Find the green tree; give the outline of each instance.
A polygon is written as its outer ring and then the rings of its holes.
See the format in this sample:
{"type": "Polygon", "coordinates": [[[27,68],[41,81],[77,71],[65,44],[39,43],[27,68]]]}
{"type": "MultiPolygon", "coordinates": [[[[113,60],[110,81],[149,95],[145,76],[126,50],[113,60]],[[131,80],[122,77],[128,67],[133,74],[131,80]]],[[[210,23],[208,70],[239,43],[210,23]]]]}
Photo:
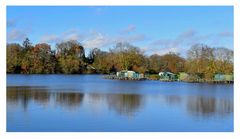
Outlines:
{"type": "Polygon", "coordinates": [[[183,58],[178,54],[170,52],[170,53],[163,55],[160,57],[160,63],[161,67],[160,70],[163,71],[170,71],[174,73],[182,72],[184,69],[184,67],[185,59],[183,58]]]}
{"type": "Polygon", "coordinates": [[[78,42],[76,41],[70,40],[72,41],[68,41],[57,44],[57,51],[56,56],[58,60],[58,64],[59,68],[57,68],[62,70],[60,71],[67,74],[74,73],[80,73],[84,70],[86,65],[85,64],[84,59],[85,61],[85,54],[83,46],[78,42]]]}
{"type": "Polygon", "coordinates": [[[33,67],[34,61],[34,57],[33,48],[32,44],[28,38],[26,38],[23,42],[22,60],[21,61],[21,73],[31,74],[34,73],[34,69],[33,67]]]}
{"type": "Polygon", "coordinates": [[[215,61],[216,59],[215,63],[219,66],[216,66],[216,72],[220,73],[231,74],[233,73],[233,51],[229,49],[221,47],[219,48],[215,48],[214,51],[215,61]]]}
{"type": "Polygon", "coordinates": [[[25,49],[28,50],[32,48],[33,47],[31,42],[30,42],[29,38],[26,38],[23,42],[23,44],[22,44],[25,49]]]}
{"type": "Polygon", "coordinates": [[[21,71],[21,59],[22,53],[21,55],[23,48],[19,45],[21,44],[12,43],[14,44],[7,44],[7,73],[20,73],[21,71]]]}
{"type": "Polygon", "coordinates": [[[110,52],[114,54],[115,56],[114,60],[116,61],[118,69],[124,70],[128,70],[135,69],[136,71],[139,70],[138,72],[142,72],[146,71],[145,58],[143,51],[142,51],[138,48],[129,44],[130,43],[117,43],[116,47],[115,47],[112,49],[110,49],[110,52]]]}
{"type": "Polygon", "coordinates": [[[214,49],[206,45],[202,44],[195,44],[197,45],[193,45],[188,52],[188,60],[186,63],[186,70],[190,73],[194,74],[198,74],[201,78],[210,79],[212,79],[213,78],[215,73],[216,73],[216,66],[214,54],[214,49]]]}
{"type": "Polygon", "coordinates": [[[149,72],[152,73],[156,74],[157,73],[161,70],[161,66],[164,64],[161,62],[161,56],[157,54],[154,54],[150,56],[149,59],[149,72]]]}
{"type": "Polygon", "coordinates": [[[36,44],[33,50],[34,57],[34,61],[33,65],[34,73],[47,73],[47,74],[51,73],[55,73],[55,64],[56,62],[55,57],[52,51],[51,50],[51,46],[45,43],[39,43],[41,44],[36,44]]]}

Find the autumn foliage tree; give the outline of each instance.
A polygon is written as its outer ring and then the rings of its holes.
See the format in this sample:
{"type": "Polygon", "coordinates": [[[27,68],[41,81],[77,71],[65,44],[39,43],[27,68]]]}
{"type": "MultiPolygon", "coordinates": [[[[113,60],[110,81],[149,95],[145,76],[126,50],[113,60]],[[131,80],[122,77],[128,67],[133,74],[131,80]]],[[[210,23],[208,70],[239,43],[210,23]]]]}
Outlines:
{"type": "Polygon", "coordinates": [[[174,73],[178,73],[184,71],[184,67],[185,59],[179,56],[181,55],[174,53],[169,52],[171,53],[169,53],[164,55],[160,57],[161,64],[160,68],[161,66],[161,71],[169,71],[174,73]]]}
{"type": "Polygon", "coordinates": [[[233,73],[233,51],[226,48],[212,48],[206,45],[202,44],[196,44],[189,49],[188,54],[188,59],[185,66],[186,66],[186,71],[189,73],[193,74],[197,74],[203,78],[210,79],[214,78],[213,77],[216,73],[231,74],[233,73]]]}
{"type": "Polygon", "coordinates": [[[7,44],[7,73],[20,73],[21,71],[21,66],[22,54],[23,46],[22,48],[19,44],[13,43],[15,44],[7,44]]]}
{"type": "Polygon", "coordinates": [[[88,56],[85,56],[85,50],[82,44],[77,41],[72,40],[68,41],[64,41],[56,44],[56,50],[52,50],[50,45],[46,43],[40,43],[33,45],[27,37],[21,45],[16,43],[7,44],[7,73],[41,74],[46,74],[61,73],[68,74],[91,73],[99,73],[104,74],[115,73],[116,71],[127,70],[132,70],[141,73],[157,74],[161,71],[167,71],[175,73],[184,72],[188,73],[194,77],[205,79],[212,79],[216,73],[229,74],[233,74],[233,51],[229,49],[220,47],[221,48],[213,48],[203,44],[198,44],[194,45],[188,50],[186,58],[181,57],[179,54],[171,52],[163,55],[155,54],[148,56],[138,47],[137,47],[125,42],[120,42],[118,43],[108,51],[103,51],[98,48],[95,48],[90,51],[88,56]]]}
{"type": "Polygon", "coordinates": [[[96,69],[98,73],[110,73],[111,68],[114,67],[115,63],[114,65],[114,56],[112,54],[105,51],[101,51],[100,49],[96,48],[95,48],[90,52],[92,56],[93,60],[94,58],[94,63],[93,61],[92,66],[96,69]]]}
{"type": "Polygon", "coordinates": [[[60,69],[62,73],[67,73],[65,74],[74,73],[81,73],[85,65],[84,66],[84,62],[85,54],[84,49],[82,45],[76,41],[69,41],[65,42],[59,43],[56,45],[57,50],[56,57],[57,57],[59,69],[60,69]]]}
{"type": "Polygon", "coordinates": [[[55,68],[56,60],[54,54],[51,50],[51,46],[45,43],[39,43],[41,44],[36,44],[34,48],[33,47],[34,60],[33,65],[34,73],[53,73],[55,72],[55,68]]]}
{"type": "Polygon", "coordinates": [[[145,55],[144,57],[143,51],[142,51],[137,47],[133,46],[128,43],[117,43],[117,45],[112,49],[110,49],[110,51],[115,57],[115,63],[117,63],[117,65],[118,69],[127,70],[134,70],[138,72],[144,73],[146,70],[145,59],[145,55]]]}

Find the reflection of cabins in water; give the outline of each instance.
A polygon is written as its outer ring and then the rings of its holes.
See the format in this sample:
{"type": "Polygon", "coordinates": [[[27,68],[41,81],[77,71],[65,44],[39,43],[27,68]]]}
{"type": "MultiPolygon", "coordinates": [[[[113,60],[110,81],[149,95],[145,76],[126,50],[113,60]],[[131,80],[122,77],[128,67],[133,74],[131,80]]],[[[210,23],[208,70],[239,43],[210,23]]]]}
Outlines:
{"type": "Polygon", "coordinates": [[[177,75],[173,73],[169,72],[159,72],[160,80],[163,81],[177,81],[177,75]]]}

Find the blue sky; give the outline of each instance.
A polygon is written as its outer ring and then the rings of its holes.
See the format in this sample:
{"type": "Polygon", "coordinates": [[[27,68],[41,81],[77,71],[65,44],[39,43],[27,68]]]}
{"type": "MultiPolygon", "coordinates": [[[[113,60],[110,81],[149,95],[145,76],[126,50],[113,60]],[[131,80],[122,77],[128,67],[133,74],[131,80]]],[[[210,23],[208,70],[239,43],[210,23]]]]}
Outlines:
{"type": "Polygon", "coordinates": [[[171,51],[183,54],[194,44],[199,43],[203,43],[213,47],[225,47],[233,49],[233,6],[203,6],[205,7],[187,6],[183,7],[177,6],[145,6],[141,7],[127,6],[123,7],[119,6],[103,6],[99,7],[87,6],[77,6],[73,7],[69,6],[53,6],[49,7],[45,6],[7,6],[7,42],[10,43],[16,42],[21,43],[25,37],[29,37],[33,44],[43,42],[51,44],[53,49],[55,48],[55,44],[62,41],[71,40],[78,40],[88,50],[95,48],[99,48],[103,50],[107,50],[112,47],[118,42],[128,42],[143,49],[148,54],[158,53],[159,54],[164,54],[171,51]]]}

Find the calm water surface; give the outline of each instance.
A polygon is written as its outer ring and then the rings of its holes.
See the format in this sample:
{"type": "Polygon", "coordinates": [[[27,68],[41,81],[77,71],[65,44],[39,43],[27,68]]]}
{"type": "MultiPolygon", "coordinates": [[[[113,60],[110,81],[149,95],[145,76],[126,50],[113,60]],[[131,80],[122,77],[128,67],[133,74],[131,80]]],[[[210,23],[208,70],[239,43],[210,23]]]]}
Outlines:
{"type": "Polygon", "coordinates": [[[100,131],[139,131],[143,132],[148,131],[206,131],[233,131],[233,85],[213,84],[196,84],[177,82],[143,81],[123,81],[102,79],[101,75],[7,75],[7,131],[100,131]]]}

